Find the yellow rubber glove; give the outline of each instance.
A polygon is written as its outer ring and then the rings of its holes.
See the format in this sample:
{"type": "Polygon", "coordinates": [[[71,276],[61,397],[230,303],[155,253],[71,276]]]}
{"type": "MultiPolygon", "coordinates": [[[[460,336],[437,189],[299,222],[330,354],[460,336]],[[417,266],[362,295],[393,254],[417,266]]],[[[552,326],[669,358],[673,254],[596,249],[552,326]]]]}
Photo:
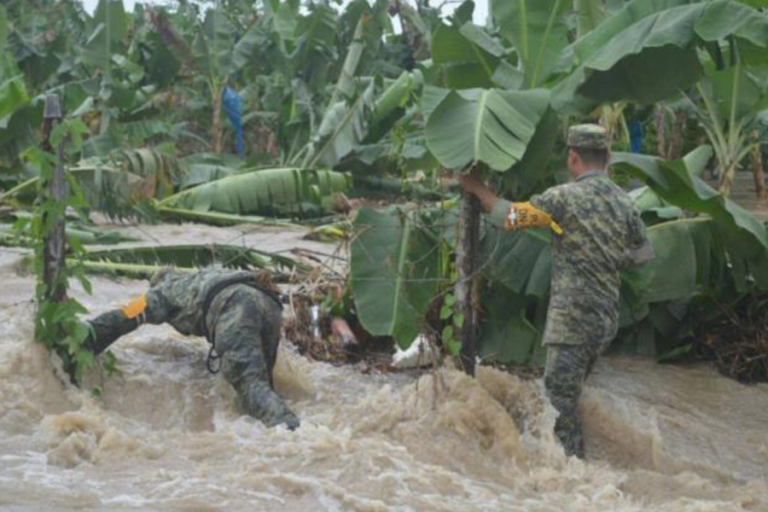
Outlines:
{"type": "Polygon", "coordinates": [[[144,294],[142,296],[132,301],[127,305],[121,309],[121,310],[126,317],[130,319],[136,318],[144,312],[147,306],[147,304],[144,294]]]}
{"type": "Polygon", "coordinates": [[[560,226],[546,213],[536,208],[528,202],[523,203],[510,203],[510,205],[506,219],[506,229],[510,230],[525,229],[535,227],[549,227],[552,231],[558,235],[562,235],[563,232],[560,226]]]}

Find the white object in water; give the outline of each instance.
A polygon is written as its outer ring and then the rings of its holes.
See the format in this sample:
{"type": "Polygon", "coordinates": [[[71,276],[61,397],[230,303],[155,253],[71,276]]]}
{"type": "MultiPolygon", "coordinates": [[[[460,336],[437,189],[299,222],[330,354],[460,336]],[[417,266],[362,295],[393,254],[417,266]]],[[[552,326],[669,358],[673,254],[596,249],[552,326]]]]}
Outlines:
{"type": "Polygon", "coordinates": [[[404,369],[417,368],[431,365],[433,360],[439,360],[439,350],[430,345],[426,337],[423,334],[418,336],[407,350],[403,351],[398,347],[392,358],[392,366],[399,369],[404,369]]]}

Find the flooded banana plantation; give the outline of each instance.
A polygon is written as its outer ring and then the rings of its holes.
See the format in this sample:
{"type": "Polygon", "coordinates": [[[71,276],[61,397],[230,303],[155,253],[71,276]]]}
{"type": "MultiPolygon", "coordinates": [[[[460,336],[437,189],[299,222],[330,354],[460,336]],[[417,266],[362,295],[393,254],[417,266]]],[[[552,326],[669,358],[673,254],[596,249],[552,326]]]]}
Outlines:
{"type": "Polygon", "coordinates": [[[764,172],[768,159],[768,0],[306,0],[6,0],[0,6],[0,511],[768,512],[768,201],[764,172]]]}

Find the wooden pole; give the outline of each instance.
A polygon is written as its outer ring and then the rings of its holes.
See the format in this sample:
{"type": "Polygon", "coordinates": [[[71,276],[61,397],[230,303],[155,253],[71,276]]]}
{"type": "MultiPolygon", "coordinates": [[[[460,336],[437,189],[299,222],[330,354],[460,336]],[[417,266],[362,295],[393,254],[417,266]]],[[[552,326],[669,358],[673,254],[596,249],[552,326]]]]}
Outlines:
{"type": "Polygon", "coordinates": [[[476,277],[480,219],[480,203],[474,195],[463,192],[459,219],[456,261],[458,280],[456,287],[456,296],[459,314],[464,318],[463,324],[460,330],[462,347],[460,355],[460,359],[463,370],[470,376],[475,376],[477,324],[473,298],[473,285],[476,277]]]}
{"type": "MultiPolygon", "coordinates": [[[[65,221],[65,210],[50,223],[52,227],[44,241],[44,281],[47,286],[46,296],[47,300],[60,302],[66,299],[66,285],[60,278],[65,272],[65,254],[66,244],[65,221]]],[[[49,183],[46,200],[51,199],[60,205],[66,205],[68,201],[68,188],[64,174],[64,144],[62,141],[56,149],[57,157],[52,179],[49,183]]],[[[49,94],[46,98],[44,114],[44,134],[43,149],[49,152],[53,151],[50,140],[51,134],[54,127],[62,119],[62,114],[58,96],[49,94]]],[[[48,223],[48,218],[43,220],[48,223]]]]}

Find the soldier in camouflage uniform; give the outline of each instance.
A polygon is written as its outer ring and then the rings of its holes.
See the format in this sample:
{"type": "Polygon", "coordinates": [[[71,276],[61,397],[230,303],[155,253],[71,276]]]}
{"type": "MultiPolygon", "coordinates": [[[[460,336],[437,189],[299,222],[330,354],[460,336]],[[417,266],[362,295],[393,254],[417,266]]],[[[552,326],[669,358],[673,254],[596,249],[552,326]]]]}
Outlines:
{"type": "Polygon", "coordinates": [[[272,379],[281,333],[281,303],[279,297],[258,284],[254,275],[248,272],[209,268],[194,274],[185,274],[166,267],[152,278],[148,293],[123,308],[105,313],[90,321],[93,331],[85,346],[99,355],[121,336],[136,329],[145,323],[154,324],[168,323],[184,335],[206,336],[220,359],[225,379],[234,387],[246,412],[269,426],[284,424],[291,429],[299,427],[299,420],[273,389],[272,379]]]}
{"type": "Polygon", "coordinates": [[[568,455],[584,456],[584,448],[578,407],[583,385],[599,354],[610,344],[618,330],[620,275],[621,269],[646,263],[654,256],[645,232],[645,227],[630,197],[609,178],[605,169],[610,157],[605,129],[596,125],[579,125],[570,128],[568,136],[568,166],[575,181],[551,188],[542,194],[532,197],[529,203],[512,203],[499,199],[471,175],[462,179],[463,188],[478,197],[490,215],[493,223],[511,230],[533,227],[549,227],[553,230],[552,273],[550,300],[543,342],[547,347],[545,385],[549,399],[559,413],[554,430],[568,455]]]}

